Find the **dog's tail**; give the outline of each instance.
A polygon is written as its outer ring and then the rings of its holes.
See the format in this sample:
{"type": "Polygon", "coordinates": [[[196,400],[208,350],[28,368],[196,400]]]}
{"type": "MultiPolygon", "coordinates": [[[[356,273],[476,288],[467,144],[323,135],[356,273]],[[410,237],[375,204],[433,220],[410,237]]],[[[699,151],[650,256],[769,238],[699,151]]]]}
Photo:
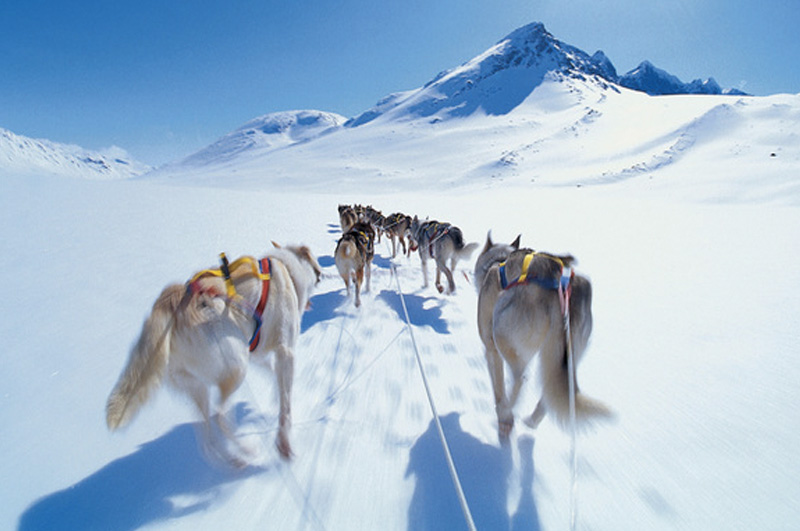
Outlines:
{"type": "Polygon", "coordinates": [[[186,292],[185,285],[172,285],[165,288],[154,305],[151,313],[144,324],[140,337],[130,353],[127,365],[109,396],[106,407],[106,419],[108,427],[112,431],[125,426],[131,421],[148,399],[152,391],[159,386],[163,377],[169,357],[171,332],[174,326],[176,313],[186,292]]]}
{"type": "Polygon", "coordinates": [[[455,248],[456,256],[458,260],[468,260],[472,254],[478,247],[478,243],[465,244],[462,232],[460,228],[454,226],[449,229],[448,233],[451,237],[455,248]]]}
{"type": "MultiPolygon", "coordinates": [[[[541,350],[540,374],[543,391],[542,397],[548,413],[552,414],[552,418],[563,430],[568,427],[571,419],[570,414],[570,400],[569,377],[566,347],[562,338],[560,341],[555,341],[555,348],[541,350]]],[[[578,426],[585,425],[593,421],[613,418],[614,414],[605,404],[589,397],[579,391],[576,379],[575,384],[575,419],[578,426]]]]}
{"type": "Polygon", "coordinates": [[[473,242],[466,245],[464,247],[457,251],[458,259],[461,260],[469,260],[474,251],[478,248],[479,244],[477,242],[473,242]]]}

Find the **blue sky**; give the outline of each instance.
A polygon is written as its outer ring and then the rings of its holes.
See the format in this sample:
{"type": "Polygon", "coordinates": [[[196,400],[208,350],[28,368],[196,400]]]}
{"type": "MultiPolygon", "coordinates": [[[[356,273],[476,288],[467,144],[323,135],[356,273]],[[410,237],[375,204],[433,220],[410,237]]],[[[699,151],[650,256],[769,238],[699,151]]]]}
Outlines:
{"type": "Polygon", "coordinates": [[[589,52],[602,49],[622,74],[646,59],[686,81],[712,76],[724,87],[735,87],[760,96],[783,92],[800,93],[800,37],[800,3],[796,0],[673,0],[666,2],[643,0],[504,0],[497,2],[462,0],[369,1],[365,0],[91,0],[7,0],[0,8],[0,126],[22,135],[99,149],[113,145],[125,148],[139,161],[155,165],[185,157],[253,118],[271,112],[298,109],[320,109],[353,117],[387,94],[421,86],[441,71],[455,67],[491,46],[519,26],[540,20],[556,38],[589,52]]]}

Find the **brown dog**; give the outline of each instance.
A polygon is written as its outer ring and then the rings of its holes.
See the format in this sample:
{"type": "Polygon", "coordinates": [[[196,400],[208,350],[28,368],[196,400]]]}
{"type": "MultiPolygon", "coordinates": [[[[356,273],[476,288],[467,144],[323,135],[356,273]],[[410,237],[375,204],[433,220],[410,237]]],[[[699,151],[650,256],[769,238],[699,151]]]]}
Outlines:
{"type": "Polygon", "coordinates": [[[375,233],[373,227],[368,222],[357,222],[352,228],[341,237],[337,244],[334,257],[336,266],[345,284],[347,292],[349,295],[351,279],[355,285],[355,306],[359,307],[361,303],[361,286],[366,275],[366,291],[370,290],[371,272],[371,265],[374,255],[374,245],[375,233]]]}

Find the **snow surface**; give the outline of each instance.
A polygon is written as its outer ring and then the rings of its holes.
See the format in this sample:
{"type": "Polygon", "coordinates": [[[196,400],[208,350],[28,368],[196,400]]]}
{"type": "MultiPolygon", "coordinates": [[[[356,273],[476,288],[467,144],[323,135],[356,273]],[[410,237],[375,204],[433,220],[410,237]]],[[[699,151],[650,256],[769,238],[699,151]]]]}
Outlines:
{"type": "MultiPolygon", "coordinates": [[[[534,432],[518,421],[508,446],[499,445],[490,383],[475,322],[477,297],[470,275],[474,259],[460,265],[455,296],[423,288],[418,257],[391,259],[386,240],[378,245],[370,291],[356,310],[336,274],[332,256],[339,233],[337,206],[344,203],[370,204],[388,214],[398,210],[460,225],[468,241],[509,241],[521,232],[523,245],[575,255],[594,285],[594,331],[586,357],[577,370],[581,390],[614,408],[616,422],[597,425],[578,437],[577,518],[578,529],[795,529],[800,518],[800,419],[795,410],[799,391],[800,271],[796,266],[800,228],[800,94],[745,99],[716,96],[652,96],[549,73],[512,110],[498,116],[479,108],[464,117],[400,113],[272,149],[246,149],[235,156],[125,180],[73,179],[0,170],[0,215],[4,229],[0,266],[9,278],[0,311],[3,369],[0,373],[0,529],[465,529],[443,457],[401,309],[398,282],[408,306],[413,332],[464,490],[478,529],[567,529],[570,515],[570,438],[547,419],[534,432]],[[237,472],[204,460],[195,440],[196,419],[184,399],[162,390],[123,433],[106,432],[104,403],[161,288],[215,264],[218,253],[260,255],[273,241],[308,243],[326,271],[306,315],[296,354],[292,440],[296,456],[289,464],[280,460],[273,444],[278,415],[274,375],[254,368],[232,402],[240,436],[260,454],[251,467],[237,472]]],[[[533,367],[517,409],[518,417],[530,412],[538,398],[533,367]]]]}

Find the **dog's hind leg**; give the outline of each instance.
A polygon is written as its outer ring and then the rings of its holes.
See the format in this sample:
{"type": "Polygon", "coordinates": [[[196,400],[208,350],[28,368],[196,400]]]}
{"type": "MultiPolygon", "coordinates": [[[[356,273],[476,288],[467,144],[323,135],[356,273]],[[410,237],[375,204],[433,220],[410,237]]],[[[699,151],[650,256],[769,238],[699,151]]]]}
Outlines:
{"type": "Polygon", "coordinates": [[[420,254],[421,265],[423,277],[423,288],[427,288],[429,284],[428,281],[427,262],[424,256],[426,252],[428,252],[427,248],[423,249],[421,246],[418,250],[420,254]]]}
{"type": "Polygon", "coordinates": [[[366,283],[366,287],[365,292],[369,292],[371,289],[371,266],[372,260],[371,258],[366,261],[364,268],[365,268],[366,283]]]}
{"type": "Polygon", "coordinates": [[[355,288],[355,306],[360,308],[361,302],[360,294],[361,292],[361,286],[363,282],[363,273],[364,275],[363,269],[360,269],[355,272],[354,286],[355,288]]]}
{"type": "Polygon", "coordinates": [[[215,443],[213,427],[216,423],[212,423],[210,399],[208,387],[188,372],[181,371],[181,372],[171,374],[172,380],[176,387],[188,394],[198,411],[202,417],[202,428],[198,430],[201,434],[198,438],[198,442],[207,458],[213,458],[214,460],[227,461],[229,456],[215,443]]]}
{"type": "Polygon", "coordinates": [[[454,278],[451,269],[448,268],[445,260],[442,260],[440,265],[437,261],[437,287],[441,293],[443,289],[439,282],[439,270],[444,272],[448,282],[448,293],[455,293],[455,287],[454,278]]]}
{"type": "MultiPolygon", "coordinates": [[[[218,411],[214,417],[221,432],[236,448],[240,454],[250,456],[254,453],[252,449],[245,447],[236,437],[234,424],[229,419],[226,404],[231,395],[238,389],[244,380],[245,376],[245,371],[236,369],[232,371],[218,383],[218,387],[220,395],[218,411]]],[[[235,456],[230,459],[235,466],[240,467],[246,465],[246,462],[241,458],[235,456]]]]}
{"type": "Polygon", "coordinates": [[[547,412],[545,404],[543,399],[540,399],[531,415],[525,418],[523,422],[528,426],[535,429],[541,422],[545,416],[547,412]]]}
{"type": "Polygon", "coordinates": [[[504,362],[493,343],[487,343],[485,353],[488,368],[494,394],[495,408],[498,421],[498,433],[501,441],[506,441],[513,427],[514,421],[513,414],[506,395],[505,388],[504,362]]]}
{"type": "Polygon", "coordinates": [[[293,454],[289,440],[289,433],[291,426],[291,398],[294,370],[294,362],[292,348],[282,345],[275,350],[276,358],[275,369],[278,382],[279,394],[279,429],[276,441],[276,445],[281,456],[285,459],[290,459],[293,454]]]}

